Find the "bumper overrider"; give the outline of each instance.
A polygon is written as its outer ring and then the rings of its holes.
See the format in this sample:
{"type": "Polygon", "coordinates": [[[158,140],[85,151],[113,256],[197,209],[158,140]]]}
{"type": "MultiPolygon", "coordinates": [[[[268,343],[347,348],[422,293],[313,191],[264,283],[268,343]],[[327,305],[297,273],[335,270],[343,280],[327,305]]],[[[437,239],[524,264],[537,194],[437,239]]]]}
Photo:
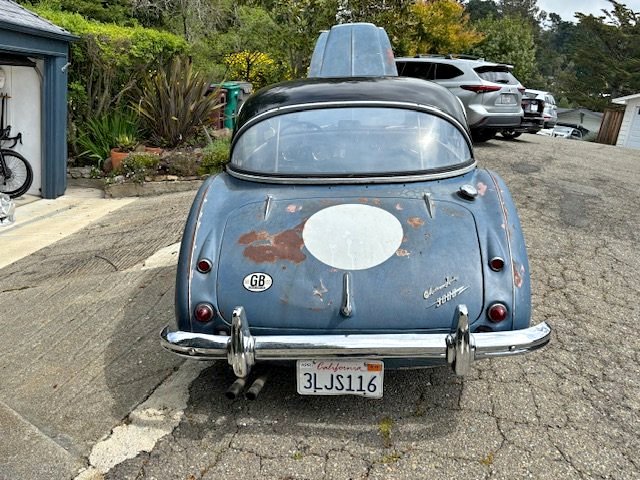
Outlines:
{"type": "Polygon", "coordinates": [[[529,328],[502,332],[471,333],[469,329],[468,308],[464,305],[458,305],[455,314],[456,332],[449,334],[366,334],[344,335],[279,335],[257,336],[251,335],[244,307],[235,307],[232,316],[231,335],[213,335],[180,331],[170,331],[166,326],[161,333],[161,346],[181,356],[205,360],[226,359],[238,377],[246,377],[256,361],[295,360],[333,358],[362,358],[403,359],[412,358],[446,360],[457,375],[465,375],[475,360],[528,353],[543,347],[550,341],[551,328],[544,322],[529,328]]]}

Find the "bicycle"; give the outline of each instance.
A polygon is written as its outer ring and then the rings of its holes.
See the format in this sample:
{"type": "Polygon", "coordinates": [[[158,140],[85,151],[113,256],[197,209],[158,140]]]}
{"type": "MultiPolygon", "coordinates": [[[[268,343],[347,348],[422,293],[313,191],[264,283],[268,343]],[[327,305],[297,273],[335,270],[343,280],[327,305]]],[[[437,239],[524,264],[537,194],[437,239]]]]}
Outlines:
{"type": "Polygon", "coordinates": [[[0,193],[5,194],[12,198],[19,197],[28,191],[31,186],[33,179],[33,173],[32,168],[28,161],[19,153],[11,149],[16,146],[18,142],[22,143],[22,134],[20,133],[12,138],[10,135],[11,126],[6,126],[0,133],[0,146],[3,142],[10,141],[14,143],[8,148],[0,148],[0,193]]]}

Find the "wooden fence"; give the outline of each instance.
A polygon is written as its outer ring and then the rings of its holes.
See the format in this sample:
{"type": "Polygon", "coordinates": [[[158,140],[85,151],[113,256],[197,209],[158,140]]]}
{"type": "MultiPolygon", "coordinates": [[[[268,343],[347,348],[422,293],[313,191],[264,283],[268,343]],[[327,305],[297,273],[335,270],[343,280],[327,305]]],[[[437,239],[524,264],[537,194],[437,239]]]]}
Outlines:
{"type": "Polygon", "coordinates": [[[615,145],[616,143],[625,112],[625,106],[612,106],[605,109],[599,132],[595,142],[610,145],[615,145]]]}

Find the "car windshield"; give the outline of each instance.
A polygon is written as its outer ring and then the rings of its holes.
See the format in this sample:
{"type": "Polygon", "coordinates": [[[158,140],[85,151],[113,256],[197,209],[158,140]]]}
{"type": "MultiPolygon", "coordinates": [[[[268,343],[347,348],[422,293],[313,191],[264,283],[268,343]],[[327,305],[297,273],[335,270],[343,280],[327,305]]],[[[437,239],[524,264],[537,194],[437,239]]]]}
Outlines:
{"type": "Polygon", "coordinates": [[[234,146],[231,161],[232,168],[253,173],[272,175],[365,176],[450,170],[469,162],[472,158],[470,149],[461,131],[449,121],[429,113],[408,109],[384,107],[334,107],[312,109],[269,117],[253,125],[240,135],[234,146]]]}

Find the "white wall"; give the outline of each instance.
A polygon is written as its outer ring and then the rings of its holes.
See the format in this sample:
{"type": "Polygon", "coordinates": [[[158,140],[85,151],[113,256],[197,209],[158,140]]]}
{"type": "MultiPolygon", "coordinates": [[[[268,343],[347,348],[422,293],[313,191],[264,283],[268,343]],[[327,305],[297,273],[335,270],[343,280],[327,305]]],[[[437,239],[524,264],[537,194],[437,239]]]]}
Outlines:
{"type": "Polygon", "coordinates": [[[616,144],[617,146],[626,147],[633,118],[637,111],[638,106],[640,106],[640,98],[630,99],[626,107],[625,112],[621,126],[616,144]]]}
{"type": "MultiPolygon", "coordinates": [[[[0,92],[9,94],[8,105],[5,116],[5,125],[11,125],[11,136],[21,132],[23,139],[23,144],[18,143],[14,149],[23,155],[31,164],[34,174],[34,179],[28,194],[40,195],[42,165],[42,139],[41,130],[42,126],[41,107],[42,103],[41,99],[42,91],[40,77],[35,68],[29,67],[0,66],[6,74],[6,82],[4,87],[0,92]]],[[[43,71],[43,62],[38,59],[37,64],[38,71],[43,71]]],[[[7,147],[12,144],[4,142],[2,146],[7,147]]]]}

